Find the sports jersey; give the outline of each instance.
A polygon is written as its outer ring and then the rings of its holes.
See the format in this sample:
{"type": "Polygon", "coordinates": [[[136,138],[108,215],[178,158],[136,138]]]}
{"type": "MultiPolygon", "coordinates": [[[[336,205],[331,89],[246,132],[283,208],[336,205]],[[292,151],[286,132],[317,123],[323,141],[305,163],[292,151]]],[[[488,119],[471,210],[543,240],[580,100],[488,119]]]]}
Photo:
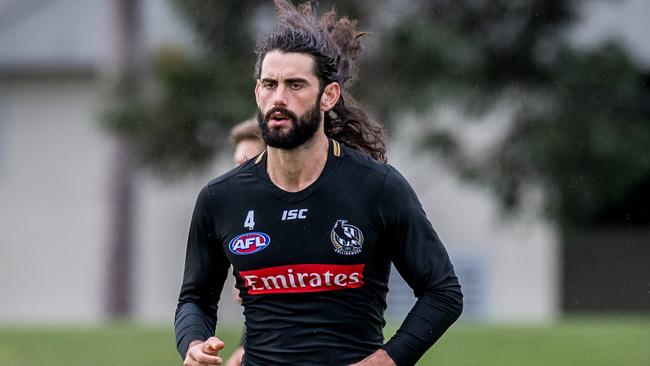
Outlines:
{"type": "Polygon", "coordinates": [[[245,318],[244,365],[287,365],[308,366],[352,364],[383,348],[399,366],[414,364],[460,315],[462,304],[460,286],[447,253],[408,183],[392,166],[378,162],[359,152],[330,139],[326,164],[318,179],[300,192],[286,192],[274,185],[267,174],[267,157],[264,153],[209,183],[199,194],[193,214],[188,241],[184,277],[176,313],[175,326],[178,349],[183,358],[191,341],[205,340],[214,334],[218,301],[230,265],[240,292],[245,318]],[[411,287],[418,300],[395,335],[385,344],[382,333],[391,262],[411,287]]]}

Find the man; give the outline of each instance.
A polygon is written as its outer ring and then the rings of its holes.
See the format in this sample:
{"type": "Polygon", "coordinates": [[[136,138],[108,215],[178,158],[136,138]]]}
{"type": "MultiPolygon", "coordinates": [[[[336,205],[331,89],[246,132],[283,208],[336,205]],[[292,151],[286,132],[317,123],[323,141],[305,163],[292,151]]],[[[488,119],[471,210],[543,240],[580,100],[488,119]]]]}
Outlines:
{"type": "Polygon", "coordinates": [[[318,20],[309,4],[296,8],[286,0],[274,0],[278,11],[278,28],[259,43],[255,90],[259,125],[268,150],[234,170],[210,182],[199,194],[193,215],[188,242],[185,272],[175,322],[178,349],[186,365],[220,365],[223,342],[214,336],[217,305],[228,267],[232,264],[243,302],[246,324],[243,365],[413,365],[459,316],[462,309],[462,294],[450,260],[410,186],[394,168],[386,164],[382,130],[341,91],[355,75],[355,60],[360,52],[360,35],[353,20],[337,18],[332,10],[318,20]],[[384,344],[382,332],[391,261],[413,289],[418,300],[394,337],[384,344]]]}

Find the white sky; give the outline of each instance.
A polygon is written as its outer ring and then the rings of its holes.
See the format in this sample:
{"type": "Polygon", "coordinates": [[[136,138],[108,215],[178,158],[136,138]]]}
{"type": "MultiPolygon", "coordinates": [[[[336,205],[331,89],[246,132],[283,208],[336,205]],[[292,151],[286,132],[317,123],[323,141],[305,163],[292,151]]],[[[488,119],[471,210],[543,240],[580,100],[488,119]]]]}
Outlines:
{"type": "Polygon", "coordinates": [[[612,37],[622,39],[635,60],[646,67],[650,68],[650,24],[650,0],[586,0],[581,14],[583,19],[580,25],[576,27],[572,38],[578,45],[589,46],[612,37]]]}

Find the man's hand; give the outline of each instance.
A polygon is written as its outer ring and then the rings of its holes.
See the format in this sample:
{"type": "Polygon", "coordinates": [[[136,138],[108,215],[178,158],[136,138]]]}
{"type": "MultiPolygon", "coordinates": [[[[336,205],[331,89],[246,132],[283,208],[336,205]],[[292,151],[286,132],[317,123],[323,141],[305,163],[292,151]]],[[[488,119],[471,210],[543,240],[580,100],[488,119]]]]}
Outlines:
{"type": "Polygon", "coordinates": [[[391,357],[384,351],[384,350],[380,349],[375,352],[369,356],[359,362],[355,363],[349,366],[397,366],[391,357]]]}
{"type": "Polygon", "coordinates": [[[193,341],[190,345],[186,354],[186,357],[182,366],[194,366],[217,365],[222,365],[222,359],[218,355],[219,351],[224,348],[224,342],[216,337],[211,337],[204,342],[200,341],[193,341]]]}
{"type": "Polygon", "coordinates": [[[242,359],[244,354],[244,349],[240,345],[233,353],[227,361],[226,360],[225,366],[241,366],[242,359]]]}

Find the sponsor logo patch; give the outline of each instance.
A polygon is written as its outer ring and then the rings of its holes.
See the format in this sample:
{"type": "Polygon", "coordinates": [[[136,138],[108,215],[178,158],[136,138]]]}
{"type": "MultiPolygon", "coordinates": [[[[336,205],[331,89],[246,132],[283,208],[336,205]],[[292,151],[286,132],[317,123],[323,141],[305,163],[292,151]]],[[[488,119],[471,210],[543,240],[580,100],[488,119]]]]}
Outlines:
{"type": "Polygon", "coordinates": [[[231,252],[237,255],[246,255],[255,253],[260,251],[264,249],[269,246],[270,241],[270,237],[266,234],[261,232],[251,232],[247,233],[241,234],[235,237],[230,241],[228,246],[231,252]]]}
{"type": "Polygon", "coordinates": [[[298,264],[294,265],[279,266],[247,271],[240,271],[239,273],[249,294],[253,295],[266,294],[299,293],[329,291],[361,287],[364,283],[363,274],[364,264],[344,265],[318,264],[298,264]]]}
{"type": "Polygon", "coordinates": [[[342,220],[338,219],[331,231],[330,237],[336,253],[344,255],[352,255],[359,254],[362,250],[364,238],[363,234],[359,228],[347,223],[347,220],[342,220]]]}

